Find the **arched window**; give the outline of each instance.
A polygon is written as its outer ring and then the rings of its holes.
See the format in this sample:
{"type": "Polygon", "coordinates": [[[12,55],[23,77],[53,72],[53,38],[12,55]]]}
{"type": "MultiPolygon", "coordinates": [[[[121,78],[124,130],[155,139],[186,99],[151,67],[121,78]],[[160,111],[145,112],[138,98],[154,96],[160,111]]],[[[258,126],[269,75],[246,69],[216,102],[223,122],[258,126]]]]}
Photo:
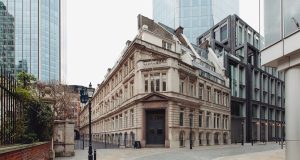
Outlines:
{"type": "Polygon", "coordinates": [[[199,146],[203,145],[202,138],[203,133],[201,131],[198,136],[199,144],[199,146]]]}
{"type": "Polygon", "coordinates": [[[218,132],[214,134],[214,144],[217,145],[219,144],[219,133],[218,132]]]}
{"type": "Polygon", "coordinates": [[[206,137],[207,145],[210,145],[210,133],[206,133],[206,137]]]}
{"type": "Polygon", "coordinates": [[[180,131],[179,138],[180,143],[180,147],[184,147],[185,146],[184,139],[184,131],[180,131]]]}
{"type": "Polygon", "coordinates": [[[124,137],[124,146],[126,147],[128,143],[127,140],[128,142],[127,132],[125,132],[124,137]]]}
{"type": "Polygon", "coordinates": [[[227,133],[224,133],[223,136],[223,143],[226,144],[228,143],[227,138],[227,133]]]}

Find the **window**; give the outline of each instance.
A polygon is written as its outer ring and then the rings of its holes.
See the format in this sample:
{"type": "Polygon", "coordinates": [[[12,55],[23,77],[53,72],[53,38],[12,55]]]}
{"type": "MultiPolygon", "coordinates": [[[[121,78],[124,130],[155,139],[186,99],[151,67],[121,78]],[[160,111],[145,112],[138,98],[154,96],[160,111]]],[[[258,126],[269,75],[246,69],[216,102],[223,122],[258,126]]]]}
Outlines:
{"type": "Polygon", "coordinates": [[[158,91],[159,93],[160,89],[160,75],[161,74],[157,73],[155,75],[154,73],[155,85],[155,91],[158,91]]]}
{"type": "Polygon", "coordinates": [[[211,88],[209,87],[207,87],[207,101],[211,101],[210,97],[211,99],[211,88]]]}
{"type": "Polygon", "coordinates": [[[127,100],[128,94],[128,86],[126,84],[124,91],[124,100],[127,100]]]}
{"type": "Polygon", "coordinates": [[[129,127],[127,126],[128,122],[128,116],[126,111],[125,114],[125,121],[124,128],[125,128],[129,127]]]}
{"type": "Polygon", "coordinates": [[[123,125],[122,124],[122,114],[120,114],[119,117],[119,129],[122,129],[123,125]]]}
{"type": "Polygon", "coordinates": [[[221,40],[220,38],[221,42],[227,39],[227,24],[223,26],[222,26],[220,30],[221,34],[220,37],[221,35],[221,40]]]}
{"type": "Polygon", "coordinates": [[[170,51],[172,44],[165,41],[162,41],[162,48],[169,49],[170,51]]]}
{"type": "Polygon", "coordinates": [[[206,128],[210,128],[210,124],[211,114],[212,113],[208,112],[206,114],[206,128]]]}
{"type": "Polygon", "coordinates": [[[193,122],[194,116],[193,111],[190,111],[190,115],[189,116],[191,115],[191,117],[189,117],[189,122],[190,126],[192,126],[193,128],[194,124],[194,120],[193,122]]]}
{"type": "Polygon", "coordinates": [[[162,90],[165,91],[166,91],[166,73],[162,73],[162,90]]]}
{"type": "Polygon", "coordinates": [[[199,83],[199,99],[202,100],[203,100],[203,86],[204,88],[203,84],[199,83]]]}
{"type": "Polygon", "coordinates": [[[180,84],[179,88],[180,86],[179,91],[182,95],[184,91],[184,81],[182,80],[180,80],[180,84]]]}
{"type": "Polygon", "coordinates": [[[239,47],[242,43],[243,45],[243,30],[242,26],[239,26],[238,29],[238,45],[239,47]]]}
{"type": "Polygon", "coordinates": [[[150,75],[151,83],[150,84],[151,92],[154,92],[155,87],[153,86],[155,86],[154,81],[153,75],[152,74],[150,75]]]}
{"type": "Polygon", "coordinates": [[[148,75],[144,75],[144,79],[146,79],[144,81],[145,85],[144,83],[145,91],[146,92],[148,92],[148,83],[149,79],[148,75]]]}
{"type": "Polygon", "coordinates": [[[134,109],[130,110],[131,122],[131,127],[134,127],[134,110],[132,110],[134,109]]]}
{"type": "Polygon", "coordinates": [[[190,96],[194,96],[193,92],[194,94],[194,86],[191,82],[190,84],[190,96]]]}
{"type": "Polygon", "coordinates": [[[131,98],[134,94],[134,82],[132,82],[134,81],[130,82],[130,96],[131,98]]]}
{"type": "Polygon", "coordinates": [[[181,108],[180,112],[179,115],[180,113],[179,118],[179,125],[182,126],[183,126],[184,113],[184,109],[181,108]]]}
{"type": "Polygon", "coordinates": [[[198,123],[199,127],[202,127],[202,121],[203,115],[203,111],[199,111],[198,119],[198,123]]]}

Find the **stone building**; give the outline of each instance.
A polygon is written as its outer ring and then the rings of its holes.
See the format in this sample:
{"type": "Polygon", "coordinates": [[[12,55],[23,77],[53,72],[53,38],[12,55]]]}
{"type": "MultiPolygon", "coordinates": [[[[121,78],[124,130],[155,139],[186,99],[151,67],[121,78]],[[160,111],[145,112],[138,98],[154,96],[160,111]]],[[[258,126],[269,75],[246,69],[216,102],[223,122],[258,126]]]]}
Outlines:
{"type": "MultiPolygon", "coordinates": [[[[128,41],[125,48],[114,67],[108,71],[103,82],[98,85],[92,100],[92,134],[94,140],[99,141],[117,144],[124,147],[131,147],[134,141],[140,141],[142,147],[158,146],[175,148],[180,147],[189,146],[190,134],[190,123],[192,128],[192,142],[194,146],[225,144],[231,143],[230,134],[230,96],[229,81],[224,75],[224,69],[214,53],[200,48],[195,45],[191,44],[183,34],[182,26],[175,30],[140,15],[138,17],[138,26],[139,32],[132,42],[128,41]]],[[[80,132],[88,135],[88,107],[86,106],[81,110],[80,117],[80,132]]]]}
{"type": "Polygon", "coordinates": [[[214,26],[210,30],[198,37],[198,45],[203,46],[208,46],[217,54],[218,58],[222,60],[226,69],[225,74],[230,78],[231,98],[231,130],[232,142],[240,142],[242,141],[251,142],[251,140],[268,141],[274,141],[284,137],[284,124],[285,112],[284,103],[285,99],[284,92],[284,75],[278,72],[275,68],[261,66],[260,53],[259,54],[260,34],[236,15],[230,15],[214,26]]]}

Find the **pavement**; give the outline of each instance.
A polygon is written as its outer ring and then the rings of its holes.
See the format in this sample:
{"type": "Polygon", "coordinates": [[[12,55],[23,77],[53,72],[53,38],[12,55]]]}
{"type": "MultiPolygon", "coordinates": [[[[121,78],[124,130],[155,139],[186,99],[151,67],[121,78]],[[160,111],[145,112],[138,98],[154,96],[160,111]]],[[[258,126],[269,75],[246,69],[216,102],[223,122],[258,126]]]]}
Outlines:
{"type": "MultiPolygon", "coordinates": [[[[119,149],[114,148],[110,149],[97,149],[97,160],[169,160],[167,159],[174,160],[246,160],[250,159],[253,160],[255,157],[255,160],[285,160],[284,152],[277,143],[269,143],[265,144],[256,144],[252,147],[251,144],[246,144],[243,146],[240,144],[223,145],[213,146],[205,146],[195,147],[190,151],[189,147],[173,149],[163,148],[153,148],[131,149],[133,148],[119,149]]],[[[88,149],[86,146],[85,150],[75,150],[75,156],[68,158],[56,158],[56,160],[86,160],[88,156],[88,149]]]]}

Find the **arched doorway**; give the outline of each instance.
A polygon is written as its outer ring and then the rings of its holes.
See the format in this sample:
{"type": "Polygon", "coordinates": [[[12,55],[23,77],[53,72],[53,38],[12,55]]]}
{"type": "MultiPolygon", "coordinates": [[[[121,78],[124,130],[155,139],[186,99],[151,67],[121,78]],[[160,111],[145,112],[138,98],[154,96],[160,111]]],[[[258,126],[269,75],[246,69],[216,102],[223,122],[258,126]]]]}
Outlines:
{"type": "Polygon", "coordinates": [[[193,130],[192,135],[192,146],[194,146],[196,137],[195,136],[195,132],[193,130]]]}
{"type": "Polygon", "coordinates": [[[133,146],[134,146],[135,139],[135,135],[132,131],[130,134],[130,145],[133,146]]]}
{"type": "Polygon", "coordinates": [[[118,142],[118,146],[120,146],[122,141],[122,133],[119,133],[118,142]]]}
{"type": "Polygon", "coordinates": [[[223,144],[227,144],[228,143],[227,138],[227,136],[228,138],[227,133],[223,133],[223,144]]]}
{"type": "Polygon", "coordinates": [[[184,139],[185,134],[184,131],[180,131],[179,136],[180,147],[184,147],[185,146],[184,139]]]}
{"type": "Polygon", "coordinates": [[[219,145],[219,133],[217,132],[215,133],[214,134],[214,143],[215,145],[219,145]]]}
{"type": "Polygon", "coordinates": [[[199,132],[198,138],[199,142],[199,146],[202,146],[203,144],[202,139],[203,133],[201,132],[199,132]]]}
{"type": "Polygon", "coordinates": [[[79,140],[80,138],[80,134],[78,130],[74,130],[74,138],[75,140],[79,140]]]}
{"type": "Polygon", "coordinates": [[[125,132],[124,137],[124,145],[126,148],[127,145],[128,136],[127,138],[127,132],[125,132]]]}
{"type": "Polygon", "coordinates": [[[206,133],[206,144],[209,145],[210,145],[210,133],[206,133]]]}

